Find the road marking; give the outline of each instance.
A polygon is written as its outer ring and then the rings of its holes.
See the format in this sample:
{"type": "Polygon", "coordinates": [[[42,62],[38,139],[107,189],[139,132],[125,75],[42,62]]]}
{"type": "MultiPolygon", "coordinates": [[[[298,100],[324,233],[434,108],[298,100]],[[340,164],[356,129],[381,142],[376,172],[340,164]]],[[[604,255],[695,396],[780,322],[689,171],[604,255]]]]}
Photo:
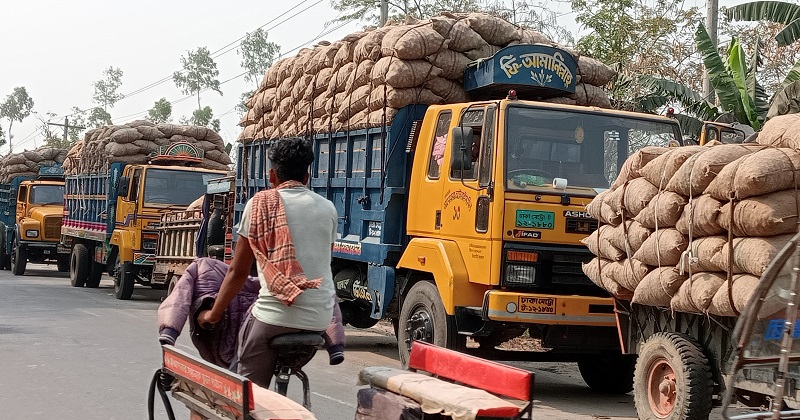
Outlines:
{"type": "Polygon", "coordinates": [[[76,309],[78,310],[85,313],[96,317],[100,317],[100,315],[94,313],[83,309],[77,308],[76,309]]]}
{"type": "Polygon", "coordinates": [[[352,408],[355,408],[355,405],[332,397],[326,396],[326,395],[315,392],[310,392],[314,395],[333,401],[352,408]]]}

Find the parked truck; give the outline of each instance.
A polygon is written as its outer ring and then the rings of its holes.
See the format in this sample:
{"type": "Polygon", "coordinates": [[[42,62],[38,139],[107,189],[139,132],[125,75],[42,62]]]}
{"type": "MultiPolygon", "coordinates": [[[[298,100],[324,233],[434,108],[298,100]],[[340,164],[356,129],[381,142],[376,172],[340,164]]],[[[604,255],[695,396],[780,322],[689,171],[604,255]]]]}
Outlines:
{"type": "Polygon", "coordinates": [[[0,240],[0,268],[11,269],[14,275],[24,275],[28,262],[40,263],[55,262],[59,271],[66,272],[69,265],[68,252],[60,246],[60,233],[63,207],[64,187],[64,174],[60,165],[40,167],[38,176],[15,176],[7,184],[0,184],[0,232],[4,232],[0,240]]]}
{"type": "MultiPolygon", "coordinates": [[[[310,188],[333,202],[339,215],[338,238],[333,247],[334,281],[345,322],[360,328],[370,327],[384,317],[394,321],[401,360],[406,365],[412,341],[418,340],[465,351],[468,337],[478,343],[482,352],[496,358],[525,358],[578,361],[583,378],[594,389],[629,392],[634,359],[621,356],[612,299],[581,272],[581,264],[592,257],[580,241],[597,228],[597,221],[587,214],[584,207],[601,189],[607,189],[630,152],[647,145],[681,145],[682,139],[677,121],[667,117],[597,108],[555,104],[519,99],[565,95],[576,76],[574,62],[552,71],[545,61],[523,61],[523,57],[569,57],[559,50],[535,45],[517,45],[466,69],[464,86],[475,101],[432,106],[412,105],[400,109],[388,126],[353,131],[316,133],[310,136],[316,158],[311,168],[310,188]],[[500,354],[495,346],[526,332],[551,351],[500,354]],[[510,74],[502,69],[510,57],[532,68],[510,74]]],[[[236,223],[248,199],[267,186],[269,140],[258,140],[238,146],[236,190],[236,223]]]]}
{"type": "Polygon", "coordinates": [[[150,286],[158,234],[157,229],[163,213],[171,210],[182,209],[203,194],[208,180],[226,175],[224,171],[216,171],[185,166],[203,161],[203,151],[188,143],[180,142],[162,146],[154,152],[148,164],[111,163],[106,172],[84,173],[67,176],[64,206],[64,221],[61,231],[61,243],[71,251],[69,267],[71,284],[76,287],[98,287],[102,274],[106,272],[114,277],[115,295],[118,299],[130,299],[136,282],[150,286]]]}

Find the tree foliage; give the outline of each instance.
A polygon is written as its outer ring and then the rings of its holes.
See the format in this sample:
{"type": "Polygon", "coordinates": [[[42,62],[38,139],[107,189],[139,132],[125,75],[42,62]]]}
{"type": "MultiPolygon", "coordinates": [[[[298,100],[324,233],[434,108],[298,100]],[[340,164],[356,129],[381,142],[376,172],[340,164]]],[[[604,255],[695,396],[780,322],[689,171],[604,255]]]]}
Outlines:
{"type": "MultiPolygon", "coordinates": [[[[441,11],[460,12],[470,12],[483,10],[483,3],[479,0],[388,0],[388,15],[390,19],[402,21],[407,17],[423,19],[438,15],[441,11]]],[[[355,20],[368,22],[372,24],[378,24],[380,20],[380,0],[331,0],[331,6],[340,13],[336,21],[341,22],[355,20]]]]}
{"type": "Polygon", "coordinates": [[[155,102],[152,108],[148,111],[148,115],[146,119],[156,124],[161,123],[167,123],[171,121],[172,107],[171,103],[165,98],[163,97],[155,102]]]}
{"type": "Polygon", "coordinates": [[[121,79],[123,75],[123,71],[121,69],[113,67],[109,67],[103,71],[103,79],[96,81],[92,84],[94,91],[92,98],[94,102],[102,106],[104,111],[108,112],[108,108],[113,108],[114,104],[123,98],[125,96],[118,91],[122,84],[121,79]]]}
{"type": "Polygon", "coordinates": [[[200,104],[200,92],[205,89],[211,89],[222,95],[218,78],[219,74],[216,64],[209,51],[206,47],[201,47],[196,50],[187,52],[187,56],[181,56],[182,71],[178,71],[173,74],[173,80],[175,84],[181,91],[185,95],[197,95],[198,111],[203,110],[200,104]]]}
{"type": "Polygon", "coordinates": [[[236,52],[242,56],[241,66],[245,69],[245,80],[250,83],[258,84],[266,71],[273,63],[275,59],[280,53],[280,46],[273,42],[269,42],[267,32],[260,28],[252,32],[247,34],[241,43],[240,47],[236,52]]]}
{"type": "Polygon", "coordinates": [[[492,3],[487,4],[482,11],[498,16],[516,25],[537,31],[543,34],[552,40],[561,44],[572,45],[575,43],[574,38],[571,32],[559,24],[557,20],[558,14],[554,11],[548,8],[544,3],[527,0],[513,0],[510,2],[501,0],[497,0],[492,3]]]}
{"type": "Polygon", "coordinates": [[[13,140],[12,129],[14,121],[21,122],[31,114],[34,105],[34,101],[29,95],[25,87],[15,87],[12,92],[5,99],[0,105],[0,118],[5,118],[9,120],[8,136],[9,152],[11,152],[13,146],[12,141],[13,140]]]}
{"type": "Polygon", "coordinates": [[[193,111],[192,116],[188,118],[182,118],[180,122],[183,124],[188,124],[208,127],[218,132],[221,130],[221,123],[219,119],[215,118],[211,107],[205,106],[203,108],[193,111]]]}
{"type": "Polygon", "coordinates": [[[795,42],[800,38],[800,5],[782,1],[753,1],[728,8],[724,11],[727,18],[732,20],[743,21],[760,21],[764,20],[785,25],[774,37],[779,46],[786,46],[795,42]]]}
{"type": "Polygon", "coordinates": [[[253,95],[256,91],[254,90],[243,92],[240,96],[240,100],[236,107],[237,112],[240,116],[244,116],[249,110],[246,103],[253,95]]]}
{"type": "Polygon", "coordinates": [[[1,125],[0,128],[0,146],[1,146],[5,145],[7,141],[6,138],[5,133],[1,125]]]}
{"type": "Polygon", "coordinates": [[[89,128],[96,128],[112,124],[111,115],[103,109],[99,107],[95,107],[89,110],[89,114],[86,120],[86,126],[89,128]]]}

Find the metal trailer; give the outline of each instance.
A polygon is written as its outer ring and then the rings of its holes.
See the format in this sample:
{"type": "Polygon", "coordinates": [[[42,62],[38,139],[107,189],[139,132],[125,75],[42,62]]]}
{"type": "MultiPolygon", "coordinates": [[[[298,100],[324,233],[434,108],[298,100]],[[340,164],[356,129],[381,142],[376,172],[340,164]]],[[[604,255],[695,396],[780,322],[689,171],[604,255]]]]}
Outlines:
{"type": "Polygon", "coordinates": [[[2,234],[0,238],[0,268],[7,270],[11,269],[11,255],[16,223],[16,216],[17,198],[19,186],[23,181],[35,179],[31,176],[18,176],[11,179],[10,183],[0,184],[0,234],[2,234]]]}

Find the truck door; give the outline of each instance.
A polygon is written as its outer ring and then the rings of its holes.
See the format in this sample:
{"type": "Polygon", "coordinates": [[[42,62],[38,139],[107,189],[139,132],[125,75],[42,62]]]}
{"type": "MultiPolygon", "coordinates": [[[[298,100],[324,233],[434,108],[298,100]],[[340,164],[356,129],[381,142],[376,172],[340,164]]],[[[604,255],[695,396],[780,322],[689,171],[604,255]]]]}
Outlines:
{"type": "Polygon", "coordinates": [[[442,173],[442,169],[445,165],[446,156],[446,147],[450,133],[452,119],[452,110],[443,110],[438,114],[430,148],[426,151],[427,155],[427,165],[424,179],[417,184],[418,198],[415,202],[416,208],[415,217],[413,222],[419,230],[438,235],[442,222],[442,209],[440,200],[447,177],[447,172],[442,173]]]}
{"type": "Polygon", "coordinates": [[[462,153],[454,142],[447,142],[448,157],[441,169],[443,182],[441,198],[441,236],[457,242],[470,275],[470,281],[489,284],[491,263],[491,234],[489,230],[489,221],[491,217],[491,199],[489,193],[492,184],[492,166],[495,149],[496,106],[471,107],[462,113],[458,122],[459,126],[472,129],[472,139],[467,139],[466,153],[471,154],[471,167],[467,170],[451,168],[451,160],[454,153],[462,153]]]}
{"type": "Polygon", "coordinates": [[[20,185],[16,202],[16,216],[17,222],[22,218],[26,216],[27,205],[28,199],[28,185],[20,185]]]}

